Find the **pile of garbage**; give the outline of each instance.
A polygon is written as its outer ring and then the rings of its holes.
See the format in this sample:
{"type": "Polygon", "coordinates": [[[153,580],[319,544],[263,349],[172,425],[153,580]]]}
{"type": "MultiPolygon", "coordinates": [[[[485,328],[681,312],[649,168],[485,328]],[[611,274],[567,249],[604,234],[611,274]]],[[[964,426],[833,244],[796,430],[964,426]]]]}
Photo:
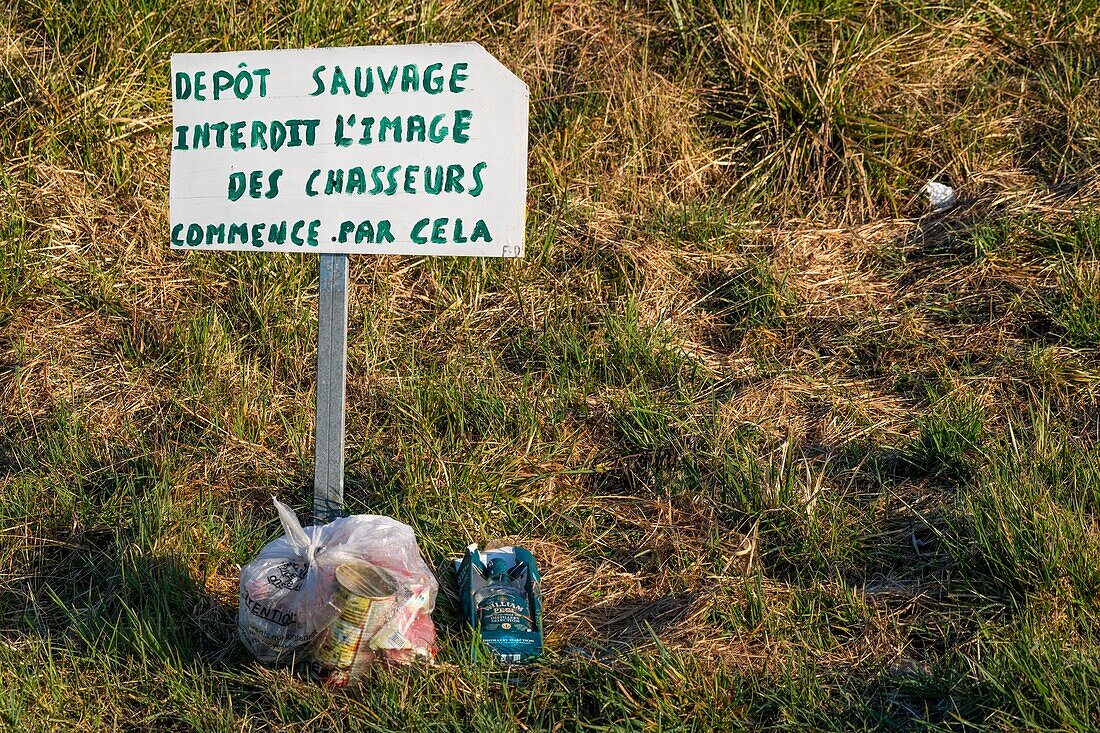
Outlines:
{"type": "Polygon", "coordinates": [[[303,528],[292,511],[276,499],[275,503],[285,534],[263,548],[258,557],[241,570],[238,630],[242,642],[260,662],[275,663],[306,658],[328,682],[340,683],[358,675],[377,658],[406,663],[417,657],[432,659],[436,634],[431,618],[438,589],[436,579],[422,559],[411,527],[388,517],[373,515],[346,516],[327,524],[303,528]]]}
{"type": "MultiPolygon", "coordinates": [[[[243,644],[259,661],[270,664],[306,662],[317,677],[330,684],[343,685],[362,677],[374,663],[410,663],[416,660],[433,661],[436,651],[436,636],[432,616],[438,591],[438,582],[422,558],[412,528],[387,516],[357,515],[303,528],[293,511],[275,499],[284,535],[265,546],[257,557],[241,570],[238,634],[243,644]]],[[[459,592],[467,622],[499,662],[524,664],[542,652],[542,618],[539,574],[531,554],[522,548],[507,547],[481,552],[472,544],[458,564],[459,592]]]]}

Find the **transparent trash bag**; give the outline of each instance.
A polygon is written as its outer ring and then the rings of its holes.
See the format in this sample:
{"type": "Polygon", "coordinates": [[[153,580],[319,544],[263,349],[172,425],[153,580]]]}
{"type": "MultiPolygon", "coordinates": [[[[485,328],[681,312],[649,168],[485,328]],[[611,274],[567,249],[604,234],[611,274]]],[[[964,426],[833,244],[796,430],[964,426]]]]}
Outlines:
{"type": "Polygon", "coordinates": [[[439,586],[420,554],[412,528],[391,518],[377,515],[357,515],[340,518],[324,525],[301,526],[293,511],[279,501],[274,500],[285,534],[270,543],[241,571],[238,634],[245,647],[261,662],[271,663],[289,660],[293,655],[306,656],[319,637],[332,625],[342,611],[334,601],[336,593],[335,571],[340,565],[366,562],[391,572],[400,587],[396,610],[376,648],[394,660],[405,661],[415,656],[431,656],[435,638],[431,615],[439,586]]]}

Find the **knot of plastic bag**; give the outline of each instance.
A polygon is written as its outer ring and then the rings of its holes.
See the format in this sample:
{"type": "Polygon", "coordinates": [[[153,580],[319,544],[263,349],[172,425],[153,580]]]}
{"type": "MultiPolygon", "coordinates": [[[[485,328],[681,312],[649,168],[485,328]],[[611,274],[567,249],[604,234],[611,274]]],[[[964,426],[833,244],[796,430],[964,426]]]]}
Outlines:
{"type": "Polygon", "coordinates": [[[311,532],[307,534],[292,510],[273,496],[272,498],[280,519],[285,534],[295,554],[309,566],[313,566],[317,552],[323,548],[320,544],[321,530],[320,524],[311,526],[311,532]]]}

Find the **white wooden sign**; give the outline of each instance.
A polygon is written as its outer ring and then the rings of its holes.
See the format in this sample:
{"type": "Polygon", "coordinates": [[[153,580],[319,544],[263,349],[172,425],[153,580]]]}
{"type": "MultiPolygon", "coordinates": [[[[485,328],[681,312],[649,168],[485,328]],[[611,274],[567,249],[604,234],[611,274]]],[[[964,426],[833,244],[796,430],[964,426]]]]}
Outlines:
{"type": "Polygon", "coordinates": [[[523,256],[527,152],[528,91],[525,84],[476,43],[460,43],[172,55],[173,122],[170,191],[171,246],[177,249],[485,256],[523,256]]]}

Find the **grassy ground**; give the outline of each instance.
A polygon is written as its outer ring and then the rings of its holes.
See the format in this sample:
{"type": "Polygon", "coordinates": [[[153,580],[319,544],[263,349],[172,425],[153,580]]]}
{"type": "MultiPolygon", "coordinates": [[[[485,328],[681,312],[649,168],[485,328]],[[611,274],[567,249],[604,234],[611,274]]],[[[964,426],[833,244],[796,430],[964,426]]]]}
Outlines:
{"type": "Polygon", "coordinates": [[[1100,727],[1100,80],[1100,9],[1095,1],[918,4],[914,2],[669,0],[618,5],[600,0],[250,3],[21,0],[0,9],[0,727],[16,731],[159,730],[771,730],[898,729],[1091,730],[1100,727]],[[509,537],[533,548],[544,567],[549,651],[543,663],[513,682],[469,663],[452,593],[440,596],[438,666],[376,675],[360,690],[334,692],[252,663],[234,639],[237,569],[278,533],[271,493],[305,513],[310,505],[317,259],[306,256],[169,253],[167,243],[170,52],[478,39],[531,85],[528,257],[518,262],[353,257],[347,461],[350,510],[390,514],[414,526],[433,567],[472,541],[509,537]],[[932,177],[957,187],[960,206],[930,215],[919,188],[932,177]]]}

